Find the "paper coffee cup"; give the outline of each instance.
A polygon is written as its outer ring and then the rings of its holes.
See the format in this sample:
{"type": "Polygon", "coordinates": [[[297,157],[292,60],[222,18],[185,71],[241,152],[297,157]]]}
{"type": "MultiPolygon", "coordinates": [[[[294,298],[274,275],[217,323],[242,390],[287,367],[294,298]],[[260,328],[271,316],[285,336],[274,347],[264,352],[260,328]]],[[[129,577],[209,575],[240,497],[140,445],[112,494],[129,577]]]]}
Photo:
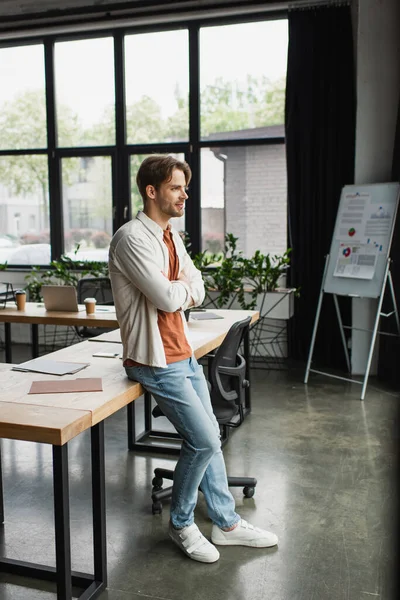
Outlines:
{"type": "Polygon", "coordinates": [[[23,290],[17,290],[15,293],[15,301],[17,306],[17,310],[21,311],[25,310],[26,300],[26,292],[23,290]]]}
{"type": "Polygon", "coordinates": [[[85,306],[87,315],[94,314],[95,312],[96,303],[96,299],[94,298],[85,298],[84,301],[85,306]]]}

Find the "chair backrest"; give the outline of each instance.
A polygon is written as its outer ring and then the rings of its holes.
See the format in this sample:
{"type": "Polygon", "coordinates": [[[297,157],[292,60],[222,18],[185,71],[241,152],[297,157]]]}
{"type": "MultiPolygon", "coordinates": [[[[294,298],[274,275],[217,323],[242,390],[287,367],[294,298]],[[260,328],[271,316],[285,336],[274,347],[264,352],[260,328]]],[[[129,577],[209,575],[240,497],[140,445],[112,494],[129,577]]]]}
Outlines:
{"type": "Polygon", "coordinates": [[[78,303],[82,304],[85,298],[90,297],[95,297],[98,305],[113,305],[114,303],[112,292],[111,283],[109,277],[91,277],[89,278],[83,278],[78,281],[77,289],[78,303]]]}
{"type": "Polygon", "coordinates": [[[208,375],[211,385],[211,398],[214,412],[218,420],[227,420],[230,412],[232,416],[238,412],[242,401],[243,391],[243,385],[246,365],[243,357],[238,354],[239,348],[244,336],[248,331],[251,320],[251,316],[235,323],[231,327],[224,340],[216,352],[211,362],[208,375]]]}

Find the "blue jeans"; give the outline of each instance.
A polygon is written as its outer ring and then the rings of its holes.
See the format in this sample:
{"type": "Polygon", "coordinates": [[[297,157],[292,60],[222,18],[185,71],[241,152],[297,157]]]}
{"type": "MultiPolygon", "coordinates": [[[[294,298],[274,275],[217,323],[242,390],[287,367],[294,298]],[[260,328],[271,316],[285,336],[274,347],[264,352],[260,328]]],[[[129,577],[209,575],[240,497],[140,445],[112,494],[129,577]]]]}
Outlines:
{"type": "Polygon", "coordinates": [[[152,394],[157,403],[179,433],[183,440],[179,459],[175,469],[171,505],[171,519],[173,526],[179,528],[191,525],[194,520],[194,510],[196,505],[199,485],[205,497],[210,518],[218,527],[225,528],[233,526],[240,518],[235,511],[234,500],[228,488],[225,464],[221,448],[219,426],[212,409],[207,382],[203,373],[203,367],[197,363],[197,359],[193,356],[188,359],[169,364],[167,368],[161,368],[144,366],[132,367],[125,367],[128,377],[141,383],[146,390],[152,394]]]}

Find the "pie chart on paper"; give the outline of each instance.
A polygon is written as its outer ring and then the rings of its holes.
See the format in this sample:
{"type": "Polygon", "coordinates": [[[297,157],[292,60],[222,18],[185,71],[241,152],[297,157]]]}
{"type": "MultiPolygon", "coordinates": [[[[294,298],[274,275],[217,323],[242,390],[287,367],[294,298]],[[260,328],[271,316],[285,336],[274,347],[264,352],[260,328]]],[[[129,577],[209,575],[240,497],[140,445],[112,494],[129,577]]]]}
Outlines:
{"type": "Polygon", "coordinates": [[[347,258],[349,257],[351,253],[351,249],[348,247],[343,250],[343,255],[347,258]]]}

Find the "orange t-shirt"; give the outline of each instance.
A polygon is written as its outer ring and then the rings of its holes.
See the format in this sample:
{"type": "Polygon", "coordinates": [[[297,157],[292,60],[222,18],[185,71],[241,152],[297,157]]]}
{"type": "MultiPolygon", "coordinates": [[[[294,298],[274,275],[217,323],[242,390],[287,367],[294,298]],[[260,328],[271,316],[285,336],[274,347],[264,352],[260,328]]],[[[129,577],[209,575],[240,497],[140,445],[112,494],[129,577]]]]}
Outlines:
{"type": "MultiPolygon", "coordinates": [[[[192,354],[192,350],[186,338],[181,312],[180,310],[172,313],[158,310],[158,325],[164,348],[167,364],[176,362],[190,358],[192,354]]],[[[179,271],[179,262],[175,247],[173,240],[173,234],[171,233],[170,226],[164,231],[163,240],[167,247],[169,252],[169,266],[168,279],[171,281],[178,279],[179,271]]],[[[126,359],[123,366],[140,366],[140,364],[130,359],[126,359]]]]}
{"type": "MultiPolygon", "coordinates": [[[[177,362],[189,358],[192,354],[192,350],[186,338],[182,319],[182,315],[180,310],[173,313],[158,310],[158,324],[164,347],[167,364],[177,362]]],[[[179,271],[179,262],[175,247],[173,240],[173,235],[168,227],[164,232],[163,240],[167,247],[169,252],[169,268],[168,279],[171,281],[178,279],[179,271]]]]}

